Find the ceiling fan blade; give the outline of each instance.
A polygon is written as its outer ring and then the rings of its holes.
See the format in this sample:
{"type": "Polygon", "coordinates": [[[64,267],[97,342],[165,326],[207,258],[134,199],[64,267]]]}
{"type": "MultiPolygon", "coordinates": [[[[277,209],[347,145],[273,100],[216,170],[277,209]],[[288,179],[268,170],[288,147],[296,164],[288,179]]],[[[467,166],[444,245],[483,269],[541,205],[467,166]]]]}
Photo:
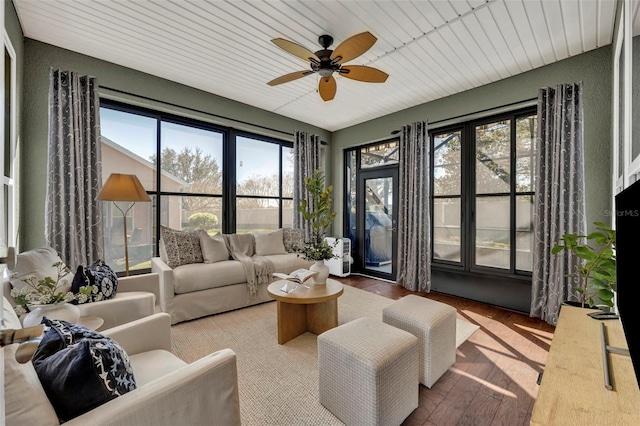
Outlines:
{"type": "Polygon", "coordinates": [[[270,40],[275,44],[282,49],[293,55],[298,57],[306,61],[315,60],[319,62],[319,58],[313,52],[298,44],[281,38],[278,38],[270,40]]]}
{"type": "Polygon", "coordinates": [[[378,69],[366,66],[356,65],[349,66],[343,66],[339,71],[340,75],[351,79],[365,82],[378,83],[382,83],[386,81],[388,77],[388,74],[378,69]]]}
{"type": "Polygon", "coordinates": [[[324,101],[329,101],[334,99],[337,89],[337,85],[334,77],[332,76],[326,78],[321,78],[319,84],[319,93],[321,97],[324,101]]]}
{"type": "Polygon", "coordinates": [[[338,45],[334,51],[331,57],[332,60],[337,63],[345,63],[361,55],[371,48],[378,39],[369,32],[363,32],[347,39],[338,45]]]}
{"type": "Polygon", "coordinates": [[[277,78],[272,80],[267,83],[268,85],[273,86],[292,81],[314,73],[313,71],[299,71],[290,73],[277,78]]]}

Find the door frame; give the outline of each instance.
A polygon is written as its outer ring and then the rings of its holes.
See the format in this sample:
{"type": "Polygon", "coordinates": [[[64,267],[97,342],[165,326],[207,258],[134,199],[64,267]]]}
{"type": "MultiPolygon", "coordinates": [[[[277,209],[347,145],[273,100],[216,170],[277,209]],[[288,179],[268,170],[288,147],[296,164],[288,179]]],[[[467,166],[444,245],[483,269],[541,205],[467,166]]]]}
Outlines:
{"type": "Polygon", "coordinates": [[[356,202],[357,202],[356,213],[356,238],[354,262],[356,266],[356,270],[367,275],[392,281],[396,281],[397,265],[397,220],[398,198],[398,164],[393,164],[388,166],[383,166],[362,170],[358,170],[357,175],[356,202]],[[393,183],[392,192],[393,192],[392,199],[393,206],[392,213],[392,257],[391,262],[392,270],[391,274],[367,268],[365,259],[366,241],[365,205],[366,201],[365,192],[365,181],[379,178],[391,178],[393,183]]]}

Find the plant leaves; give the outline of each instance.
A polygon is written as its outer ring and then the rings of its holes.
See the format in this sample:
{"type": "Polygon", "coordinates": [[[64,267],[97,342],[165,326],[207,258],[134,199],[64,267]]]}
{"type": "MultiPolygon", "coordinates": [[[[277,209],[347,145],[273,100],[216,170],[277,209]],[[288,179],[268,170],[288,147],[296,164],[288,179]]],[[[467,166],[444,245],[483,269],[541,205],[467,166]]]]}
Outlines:
{"type": "Polygon", "coordinates": [[[600,222],[596,221],[595,223],[594,221],[594,225],[599,228],[603,230],[607,230],[608,231],[612,230],[612,229],[609,225],[602,222],[600,222]]]}
{"type": "Polygon", "coordinates": [[[612,249],[606,248],[601,251],[600,255],[605,258],[610,258],[614,256],[614,252],[612,249]]]}
{"type": "Polygon", "coordinates": [[[613,299],[614,295],[615,294],[611,291],[607,289],[602,289],[598,291],[598,296],[603,302],[610,301],[613,299]]]}
{"type": "Polygon", "coordinates": [[[599,238],[607,238],[605,235],[600,232],[594,232],[590,234],[586,237],[589,240],[599,238]]]}
{"type": "Polygon", "coordinates": [[[592,260],[596,258],[597,256],[591,249],[590,247],[586,246],[577,246],[573,248],[574,253],[580,258],[588,260],[592,260]]]}
{"type": "Polygon", "coordinates": [[[599,290],[606,289],[609,287],[608,283],[600,279],[593,279],[591,282],[591,288],[593,288],[595,290],[599,290]]]}

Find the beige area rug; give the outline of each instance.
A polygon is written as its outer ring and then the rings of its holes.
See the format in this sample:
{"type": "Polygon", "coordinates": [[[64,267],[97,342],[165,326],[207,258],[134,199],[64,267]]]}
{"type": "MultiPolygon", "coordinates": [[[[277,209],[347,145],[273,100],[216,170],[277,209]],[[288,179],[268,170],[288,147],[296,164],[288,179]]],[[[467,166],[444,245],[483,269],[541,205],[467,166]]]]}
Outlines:
{"type": "MultiPolygon", "coordinates": [[[[317,336],[308,332],[283,345],[277,345],[277,330],[276,303],[269,302],[255,306],[179,324],[172,326],[173,350],[176,355],[187,362],[192,362],[208,354],[223,348],[231,348],[237,356],[241,416],[243,425],[342,425],[342,423],[319,403],[317,385],[318,368],[317,363],[317,336]]],[[[344,294],[338,299],[340,324],[365,316],[382,319],[382,309],[394,300],[345,285],[344,294]]],[[[479,326],[457,319],[457,346],[463,343],[479,326]]]]}

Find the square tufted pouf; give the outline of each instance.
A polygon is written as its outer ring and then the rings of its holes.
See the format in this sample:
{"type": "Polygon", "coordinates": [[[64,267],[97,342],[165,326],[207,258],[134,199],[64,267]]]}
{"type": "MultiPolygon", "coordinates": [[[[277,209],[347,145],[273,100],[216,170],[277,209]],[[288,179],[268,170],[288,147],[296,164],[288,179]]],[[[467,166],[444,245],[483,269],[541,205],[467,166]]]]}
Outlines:
{"type": "Polygon", "coordinates": [[[411,334],[369,317],[363,317],[329,330],[318,336],[319,395],[320,403],[347,425],[400,425],[418,406],[419,385],[418,380],[418,357],[417,338],[411,334]]]}
{"type": "Polygon", "coordinates": [[[419,379],[421,383],[430,388],[455,362],[456,356],[456,309],[446,304],[415,295],[408,295],[388,306],[383,309],[383,322],[411,333],[418,338],[419,358],[419,379]]]}

